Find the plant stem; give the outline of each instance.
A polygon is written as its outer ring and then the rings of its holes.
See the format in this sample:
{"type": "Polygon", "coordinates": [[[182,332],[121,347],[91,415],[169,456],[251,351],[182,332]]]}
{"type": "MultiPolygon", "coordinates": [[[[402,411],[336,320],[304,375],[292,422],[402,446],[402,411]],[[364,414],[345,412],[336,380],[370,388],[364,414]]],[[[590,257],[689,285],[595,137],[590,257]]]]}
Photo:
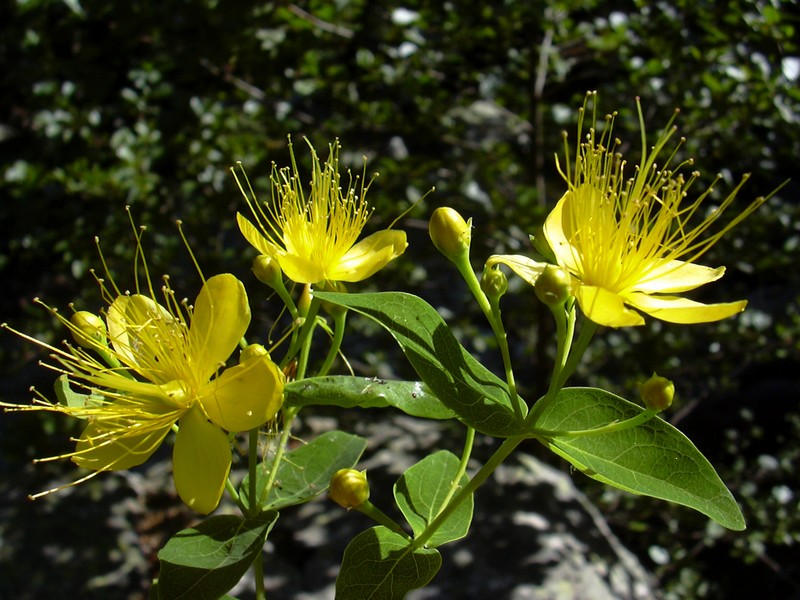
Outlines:
{"type": "Polygon", "coordinates": [[[365,502],[353,509],[369,517],[378,523],[399,534],[409,539],[411,539],[407,532],[402,529],[399,525],[374,505],[367,499],[365,502]]]}
{"type": "Polygon", "coordinates": [[[498,342],[501,352],[511,403],[516,416],[520,421],[524,418],[527,408],[517,394],[516,386],[508,348],[507,335],[504,329],[500,315],[499,305],[496,300],[494,305],[482,290],[479,282],[470,264],[468,254],[464,254],[453,261],[488,321],[498,342]]]}
{"type": "Polygon", "coordinates": [[[284,410],[283,427],[276,451],[275,455],[268,473],[268,477],[264,487],[258,499],[259,506],[267,499],[276,479],[278,468],[285,452],[291,432],[291,428],[294,420],[300,411],[300,407],[292,407],[284,410]]]}
{"type": "Polygon", "coordinates": [[[333,316],[334,324],[334,334],[329,351],[324,361],[317,374],[319,376],[323,376],[327,374],[331,367],[340,349],[344,335],[347,311],[338,312],[333,316]]]}
{"type": "Polygon", "coordinates": [[[599,326],[594,322],[585,318],[580,333],[570,352],[566,363],[560,374],[558,384],[558,390],[564,387],[568,379],[574,372],[583,356],[599,326]]]}
{"type": "Polygon", "coordinates": [[[528,436],[516,436],[506,439],[490,458],[472,478],[467,485],[462,488],[419,536],[412,541],[412,547],[421,548],[434,534],[458,507],[462,503],[475,492],[475,491],[515,449],[528,436]]]}
{"type": "Polygon", "coordinates": [[[258,440],[259,428],[255,428],[249,432],[248,455],[248,463],[249,487],[248,491],[249,497],[249,509],[246,516],[253,518],[257,517],[261,511],[261,507],[257,497],[257,477],[258,455],[258,440]]]}
{"type": "Polygon", "coordinates": [[[266,600],[266,595],[264,583],[263,547],[257,554],[253,563],[255,584],[255,596],[256,600],[266,600]]]}
{"type": "Polygon", "coordinates": [[[468,426],[463,451],[458,469],[454,477],[449,491],[442,503],[442,507],[446,507],[460,486],[460,482],[466,471],[467,466],[472,450],[476,433],[474,428],[468,426]]]}
{"type": "Polygon", "coordinates": [[[226,478],[225,485],[226,490],[230,495],[233,500],[237,505],[240,510],[243,514],[247,513],[245,506],[238,493],[230,478],[226,478]]]}

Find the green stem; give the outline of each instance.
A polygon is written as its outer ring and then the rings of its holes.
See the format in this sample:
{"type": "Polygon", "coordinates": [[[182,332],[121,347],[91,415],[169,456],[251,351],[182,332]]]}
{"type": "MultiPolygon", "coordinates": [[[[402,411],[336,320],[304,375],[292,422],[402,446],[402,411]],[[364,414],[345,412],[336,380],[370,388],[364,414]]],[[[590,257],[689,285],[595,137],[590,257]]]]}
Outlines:
{"type": "MultiPolygon", "coordinates": [[[[298,314],[296,321],[303,320],[298,330],[293,333],[289,348],[281,361],[280,366],[285,367],[303,348],[308,346],[310,336],[313,330],[316,326],[316,316],[320,303],[316,298],[312,298],[308,312],[304,317],[298,314]]],[[[303,377],[305,372],[301,375],[298,367],[298,374],[295,378],[299,379],[303,377]]]]}
{"type": "Polygon", "coordinates": [[[454,477],[449,491],[442,503],[442,507],[446,507],[460,486],[460,482],[466,471],[468,462],[471,455],[476,432],[474,428],[468,427],[463,451],[458,469],[454,477]]]}
{"type": "Polygon", "coordinates": [[[285,452],[291,432],[291,428],[294,420],[300,411],[300,407],[284,408],[283,428],[270,469],[269,468],[268,477],[265,486],[258,499],[259,506],[267,499],[276,479],[278,468],[285,452]]]}
{"type": "Polygon", "coordinates": [[[527,409],[518,395],[512,368],[506,333],[503,326],[499,308],[498,300],[492,303],[483,291],[469,261],[468,253],[465,253],[453,261],[488,321],[498,342],[500,348],[509,390],[510,400],[516,416],[519,420],[523,419],[527,409]]]}
{"type": "Polygon", "coordinates": [[[545,395],[534,404],[526,420],[527,426],[535,423],[542,412],[557,395],[561,388],[559,384],[562,373],[567,363],[572,344],[574,333],[575,311],[571,306],[569,312],[564,305],[549,306],[554,318],[556,325],[557,349],[549,386],[545,395]]]}
{"type": "Polygon", "coordinates": [[[233,500],[237,505],[240,510],[243,514],[247,514],[247,511],[235,487],[230,478],[226,478],[225,485],[226,490],[230,495],[233,500]]]}
{"type": "Polygon", "coordinates": [[[490,298],[491,318],[489,319],[499,346],[504,367],[505,374],[513,409],[518,420],[523,420],[527,409],[518,395],[512,366],[507,333],[503,324],[501,312],[499,306],[499,298],[490,298]]]}
{"type": "Polygon", "coordinates": [[[288,310],[293,320],[296,320],[300,317],[295,303],[283,282],[282,278],[279,278],[279,280],[275,282],[272,288],[278,295],[288,310]]]}
{"type": "Polygon", "coordinates": [[[249,496],[249,509],[246,516],[253,518],[257,517],[261,511],[261,506],[257,496],[257,477],[258,455],[258,440],[259,428],[255,428],[249,432],[248,454],[249,496]]]}
{"type": "Polygon", "coordinates": [[[416,548],[423,547],[432,536],[462,503],[474,493],[477,488],[481,485],[527,436],[518,436],[507,438],[483,466],[472,478],[467,485],[457,492],[453,498],[419,536],[413,540],[412,545],[416,548]]]}
{"type": "Polygon", "coordinates": [[[394,521],[374,505],[367,499],[365,502],[358,506],[353,508],[369,517],[378,523],[399,534],[410,540],[410,536],[394,521]]]}
{"type": "Polygon", "coordinates": [[[298,339],[300,344],[297,370],[295,378],[298,380],[305,378],[313,335],[314,330],[318,324],[316,319],[316,315],[320,305],[320,301],[314,298],[311,303],[306,320],[301,329],[298,339]]]}
{"type": "Polygon", "coordinates": [[[526,419],[526,425],[534,425],[543,411],[557,396],[577,367],[598,327],[596,323],[589,320],[585,320],[577,340],[573,343],[576,314],[574,307],[567,312],[553,310],[553,314],[556,318],[558,342],[556,359],[550,385],[546,394],[536,402],[526,419]]]}
{"type": "Polygon", "coordinates": [[[333,316],[334,326],[333,337],[330,348],[323,364],[318,371],[318,376],[323,376],[327,374],[340,350],[344,335],[347,311],[338,312],[333,316]]]}
{"type": "Polygon", "coordinates": [[[599,326],[594,322],[588,319],[585,319],[578,337],[570,352],[566,363],[560,374],[558,385],[559,390],[564,386],[569,378],[574,372],[583,356],[599,326]]]}
{"type": "Polygon", "coordinates": [[[264,583],[263,547],[260,552],[258,552],[253,563],[254,570],[255,588],[256,586],[255,595],[256,600],[266,600],[266,595],[264,583]]]}

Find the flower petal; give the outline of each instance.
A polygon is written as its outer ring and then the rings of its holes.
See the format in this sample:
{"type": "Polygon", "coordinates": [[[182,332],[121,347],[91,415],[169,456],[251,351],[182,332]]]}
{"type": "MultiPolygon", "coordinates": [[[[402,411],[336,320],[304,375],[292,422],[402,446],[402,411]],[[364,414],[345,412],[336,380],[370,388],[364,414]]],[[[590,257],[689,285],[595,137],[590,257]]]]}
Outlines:
{"type": "Polygon", "coordinates": [[[76,446],[76,453],[71,459],[80,467],[96,471],[111,471],[124,470],[142,464],[154,453],[170,430],[172,423],[168,422],[160,428],[138,435],[119,435],[130,431],[130,425],[122,424],[117,428],[112,427],[107,421],[101,424],[94,422],[89,423],[84,429],[76,446]]]}
{"type": "Polygon", "coordinates": [[[408,246],[405,232],[397,230],[384,230],[375,233],[365,238],[350,248],[337,264],[333,265],[326,275],[328,280],[333,281],[354,282],[361,281],[369,277],[403,253],[408,246]]]}
{"type": "Polygon", "coordinates": [[[678,260],[671,260],[652,268],[644,267],[643,272],[647,274],[637,282],[631,289],[638,292],[651,293],[677,293],[692,290],[700,286],[714,281],[722,277],[725,272],[725,267],[714,268],[678,260]]]}
{"type": "MultiPolygon", "coordinates": [[[[565,193],[547,217],[543,228],[545,237],[557,259],[559,266],[576,275],[582,274],[580,257],[572,243],[575,237],[574,203],[587,200],[579,198],[578,194],[582,192],[587,194],[591,194],[590,186],[582,185],[578,191],[573,190],[565,193]]],[[[597,198],[588,197],[588,201],[600,202],[600,195],[598,191],[597,198]]]]}
{"type": "Polygon", "coordinates": [[[208,422],[200,410],[192,409],[181,418],[173,452],[173,477],[177,492],[186,505],[199,513],[207,514],[213,511],[219,504],[231,466],[231,449],[226,434],[214,424],[208,422]]]}
{"type": "Polygon", "coordinates": [[[320,262],[298,255],[281,252],[276,257],[281,268],[288,279],[297,283],[304,284],[312,284],[325,280],[325,265],[320,262]]]}
{"type": "Polygon", "coordinates": [[[641,293],[634,292],[624,296],[627,302],[646,313],[661,320],[674,323],[686,324],[712,322],[721,320],[743,311],[747,304],[745,300],[727,303],[705,304],[675,296],[651,296],[641,293]]]}
{"type": "Polygon", "coordinates": [[[582,285],[576,289],[576,295],[580,308],[588,318],[598,324],[616,328],[621,327],[644,325],[645,321],[641,315],[625,307],[623,297],[622,297],[601,287],[582,285]]]}
{"type": "Polygon", "coordinates": [[[509,267],[520,277],[533,287],[537,280],[547,265],[547,263],[539,262],[533,260],[525,256],[519,255],[492,255],[486,262],[486,269],[498,264],[503,264],[509,267]]]}
{"type": "Polygon", "coordinates": [[[218,368],[226,362],[246,331],[249,324],[251,315],[245,288],[237,278],[230,274],[221,274],[207,279],[196,300],[189,331],[189,358],[199,381],[206,382],[218,368]]]}
{"type": "Polygon", "coordinates": [[[253,429],[273,418],[282,405],[285,377],[279,367],[266,356],[252,359],[228,369],[202,389],[198,400],[209,419],[217,425],[230,432],[238,432],[253,429]]]}
{"type": "MultiPolygon", "coordinates": [[[[117,297],[109,307],[106,319],[107,323],[109,339],[113,348],[123,363],[130,367],[148,369],[159,362],[163,338],[172,336],[180,328],[179,324],[167,310],[147,296],[137,294],[129,296],[125,295],[117,297]]],[[[165,380],[171,377],[165,375],[165,380]]]]}
{"type": "Polygon", "coordinates": [[[278,249],[275,245],[268,241],[258,228],[254,225],[245,217],[241,213],[237,213],[237,221],[240,231],[245,239],[257,250],[262,254],[273,257],[278,249]]]}

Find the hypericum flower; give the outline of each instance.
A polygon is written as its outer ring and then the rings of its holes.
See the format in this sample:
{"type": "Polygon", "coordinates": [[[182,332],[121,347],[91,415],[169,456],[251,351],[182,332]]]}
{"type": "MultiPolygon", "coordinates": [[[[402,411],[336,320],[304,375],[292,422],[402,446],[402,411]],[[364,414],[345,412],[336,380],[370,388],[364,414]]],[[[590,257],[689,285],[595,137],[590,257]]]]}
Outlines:
{"type": "MultiPolygon", "coordinates": [[[[19,334],[51,351],[57,364],[46,365],[67,377],[70,384],[87,392],[82,401],[53,404],[40,397],[30,406],[2,404],[8,410],[46,410],[88,420],[73,452],[43,460],[69,457],[80,466],[94,472],[74,483],[79,483],[103,471],[127,469],[147,461],[177,422],[178,430],[173,452],[173,474],[177,492],[186,504],[203,515],[212,511],[219,503],[231,465],[231,447],[226,433],[254,429],[274,417],[282,403],[284,374],[267,356],[258,352],[219,373],[249,326],[250,311],[244,285],[231,274],[220,274],[206,280],[193,306],[177,300],[165,276],[162,291],[163,304],[159,304],[149,277],[146,289],[133,294],[120,294],[112,279],[111,289],[99,278],[103,293],[110,304],[105,314],[109,343],[82,335],[82,348],[66,344],[66,350],[58,349],[23,334],[19,334]]],[[[56,313],[60,321],[75,334],[78,326],[56,313]]]]}
{"type": "MultiPolygon", "coordinates": [[[[725,267],[711,268],[696,263],[722,236],[760,206],[766,198],[758,198],[717,232],[706,235],[710,228],[731,205],[748,176],[744,177],[716,207],[707,207],[713,186],[706,189],[695,199],[687,202],[690,188],[700,174],[693,171],[687,181],[679,171],[689,160],[673,169],[669,166],[675,151],[665,156],[661,165],[655,162],[676,129],[670,121],[653,148],[647,151],[642,111],[637,99],[642,141],[642,159],[630,175],[618,150],[622,142],[612,137],[614,115],[607,117],[604,132],[597,134],[595,113],[587,135],[583,138],[584,109],[580,111],[578,130],[579,144],[573,166],[565,136],[566,162],[563,168],[556,159],[557,166],[569,188],[545,221],[544,235],[560,267],[570,274],[572,291],[586,317],[599,324],[614,327],[642,325],[645,319],[632,307],[661,320],[677,323],[699,323],[721,320],[745,309],[746,301],[712,304],[702,304],[676,295],[719,279],[725,272],[725,267]]],[[[533,286],[546,264],[517,255],[495,255],[486,264],[504,263],[533,286]]]]}
{"type": "Polygon", "coordinates": [[[325,163],[321,164],[311,143],[312,175],[309,197],[304,196],[303,186],[294,157],[291,141],[289,145],[292,167],[279,169],[274,164],[271,178],[273,199],[262,208],[248,183],[248,194],[237,177],[237,182],[253,214],[255,225],[239,213],[237,219],[242,234],[260,253],[277,261],[281,269],[290,280],[304,284],[315,284],[321,282],[356,282],[366,279],[404,252],[407,245],[405,232],[389,229],[375,233],[358,242],[358,238],[371,213],[365,198],[369,185],[362,174],[360,188],[357,177],[349,182],[345,191],[341,186],[339,170],[339,144],[336,140],[330,147],[329,157],[325,163]]]}

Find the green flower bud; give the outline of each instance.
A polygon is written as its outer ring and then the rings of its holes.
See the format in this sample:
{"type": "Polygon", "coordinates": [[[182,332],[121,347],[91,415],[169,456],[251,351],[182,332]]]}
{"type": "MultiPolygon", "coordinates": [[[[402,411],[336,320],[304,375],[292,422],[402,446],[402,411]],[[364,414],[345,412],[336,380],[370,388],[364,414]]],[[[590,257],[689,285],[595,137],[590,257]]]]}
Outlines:
{"type": "Polygon", "coordinates": [[[106,325],[100,317],[88,311],[78,311],[73,314],[70,319],[71,326],[70,331],[75,341],[79,346],[89,349],[107,345],[107,332],[106,325]]]}
{"type": "Polygon", "coordinates": [[[329,493],[330,498],[347,510],[359,507],[367,501],[370,495],[369,487],[366,476],[366,471],[360,471],[353,469],[345,468],[337,471],[332,477],[330,482],[329,493]]]}
{"type": "MultiPolygon", "coordinates": [[[[323,300],[320,304],[320,307],[328,314],[334,317],[345,313],[348,309],[346,307],[323,300]]],[[[342,293],[347,293],[347,289],[344,283],[338,281],[334,282],[326,282],[317,286],[318,291],[328,291],[342,293]]]]}
{"type": "Polygon", "coordinates": [[[298,314],[304,319],[307,317],[310,309],[313,298],[313,291],[310,284],[306,284],[303,288],[297,303],[298,314]]]}
{"type": "Polygon", "coordinates": [[[434,244],[439,251],[450,260],[455,262],[458,258],[469,252],[471,237],[471,219],[466,222],[457,211],[449,207],[439,207],[433,213],[429,222],[429,234],[434,244]]]}
{"type": "Polygon", "coordinates": [[[241,351],[239,359],[240,364],[251,360],[265,357],[269,358],[269,353],[263,345],[259,344],[250,344],[241,351]]]}
{"type": "Polygon", "coordinates": [[[640,393],[644,403],[647,408],[662,411],[670,407],[673,401],[675,391],[675,387],[673,382],[654,373],[641,387],[640,393]]]}
{"type": "Polygon", "coordinates": [[[252,269],[258,280],[274,289],[278,286],[282,284],[282,274],[280,266],[276,260],[266,255],[259,255],[253,260],[252,269]]]}
{"type": "Polygon", "coordinates": [[[557,306],[562,304],[566,301],[570,294],[570,279],[568,274],[558,266],[554,265],[547,265],[537,279],[534,288],[537,297],[547,306],[557,306]]]}
{"type": "Polygon", "coordinates": [[[508,283],[507,278],[503,272],[497,267],[484,269],[482,275],[480,285],[483,292],[491,299],[498,299],[506,293],[508,288],[508,283]]]}

